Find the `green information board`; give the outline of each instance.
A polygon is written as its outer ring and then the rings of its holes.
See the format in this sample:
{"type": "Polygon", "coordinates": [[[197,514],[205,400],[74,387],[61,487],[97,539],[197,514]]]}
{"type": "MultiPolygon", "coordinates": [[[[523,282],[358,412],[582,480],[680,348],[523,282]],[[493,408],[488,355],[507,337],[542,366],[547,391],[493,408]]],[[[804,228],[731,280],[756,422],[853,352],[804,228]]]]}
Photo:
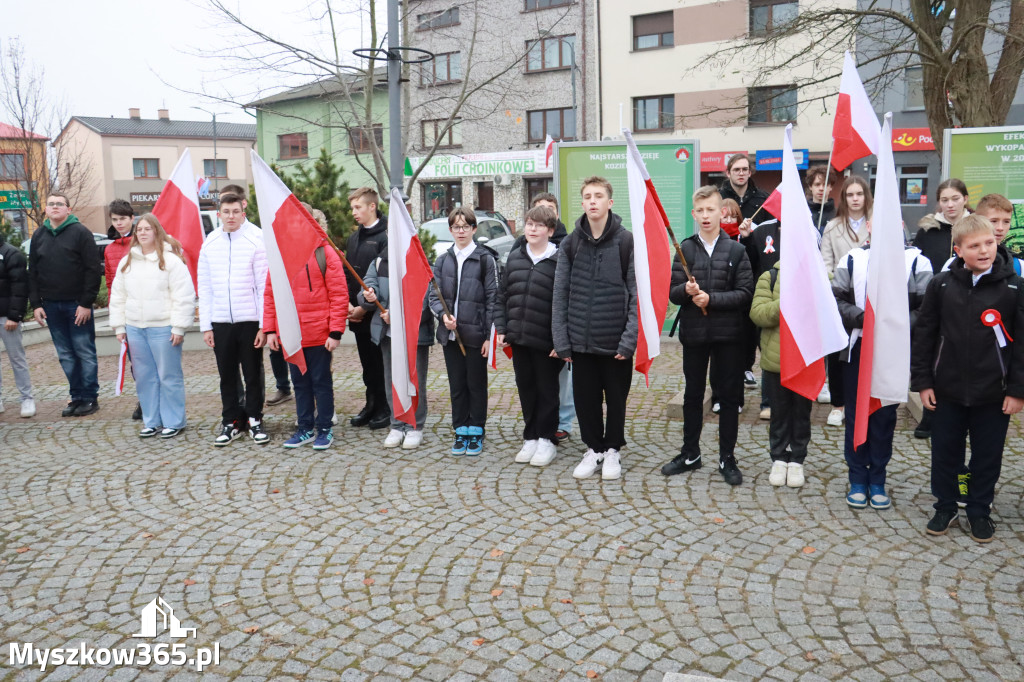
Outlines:
{"type": "MultiPolygon", "coordinates": [[[[604,141],[600,142],[559,143],[554,154],[553,168],[562,221],[570,231],[582,213],[580,193],[582,181],[589,176],[603,176],[612,184],[614,205],[611,210],[622,218],[624,226],[631,230],[629,201],[626,174],[626,146],[624,141],[604,141]]],[[[678,138],[673,140],[637,141],[637,145],[677,239],[682,239],[694,233],[694,222],[690,212],[692,195],[699,183],[699,141],[678,138]]]]}
{"type": "Polygon", "coordinates": [[[27,190],[0,190],[0,211],[7,210],[25,210],[31,208],[31,199],[27,190]]]}

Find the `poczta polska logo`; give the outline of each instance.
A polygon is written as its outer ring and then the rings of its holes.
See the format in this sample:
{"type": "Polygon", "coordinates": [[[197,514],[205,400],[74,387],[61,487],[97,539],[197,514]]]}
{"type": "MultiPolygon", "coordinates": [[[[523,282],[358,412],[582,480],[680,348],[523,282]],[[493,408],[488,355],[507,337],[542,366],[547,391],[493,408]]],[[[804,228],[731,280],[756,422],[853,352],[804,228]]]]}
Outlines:
{"type": "MultiPolygon", "coordinates": [[[[92,647],[82,641],[78,647],[40,648],[31,643],[13,643],[9,645],[9,665],[14,666],[38,666],[42,672],[49,666],[97,666],[120,665],[148,666],[152,664],[163,666],[193,667],[197,672],[202,672],[207,666],[219,664],[220,655],[219,642],[215,642],[213,647],[196,647],[193,656],[188,656],[185,643],[179,642],[140,643],[133,647],[102,648],[92,647]]],[[[140,632],[131,636],[135,638],[154,638],[166,631],[170,638],[196,638],[196,628],[183,627],[170,605],[158,596],[142,609],[140,632]]]]}

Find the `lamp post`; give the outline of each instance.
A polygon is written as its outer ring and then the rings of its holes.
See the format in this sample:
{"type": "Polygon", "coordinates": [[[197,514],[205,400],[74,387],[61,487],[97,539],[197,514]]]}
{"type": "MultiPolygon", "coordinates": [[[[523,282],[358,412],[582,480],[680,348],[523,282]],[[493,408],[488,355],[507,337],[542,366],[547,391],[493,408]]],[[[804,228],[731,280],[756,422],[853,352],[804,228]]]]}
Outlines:
{"type": "MultiPolygon", "coordinates": [[[[578,140],[578,126],[577,101],[576,76],[577,66],[574,46],[575,38],[574,34],[572,42],[565,43],[569,46],[571,61],[570,66],[574,131],[573,138],[578,140]]],[[[539,32],[541,39],[550,38],[557,38],[549,29],[541,29],[539,32]]],[[[558,37],[558,48],[561,52],[562,39],[558,37]]]]}
{"type": "Polygon", "coordinates": [[[214,153],[214,190],[219,196],[219,175],[217,167],[218,154],[217,153],[217,117],[218,113],[224,114],[228,112],[212,112],[203,108],[194,106],[190,108],[204,112],[212,116],[212,121],[213,147],[214,153]]]}

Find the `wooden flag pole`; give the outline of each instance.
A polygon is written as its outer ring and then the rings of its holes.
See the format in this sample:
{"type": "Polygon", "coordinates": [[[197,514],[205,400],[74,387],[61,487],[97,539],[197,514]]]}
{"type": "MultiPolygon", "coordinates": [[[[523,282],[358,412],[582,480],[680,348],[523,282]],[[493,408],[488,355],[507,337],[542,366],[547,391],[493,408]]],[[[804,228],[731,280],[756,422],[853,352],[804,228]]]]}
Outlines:
{"type": "MultiPolygon", "coordinates": [[[[831,167],[831,163],[833,156],[835,142],[834,138],[831,146],[825,175],[824,184],[826,191],[829,185],[829,175],[831,167]]],[[[825,205],[829,197],[823,195],[818,219],[817,228],[820,236],[821,233],[821,224],[824,212],[825,205]]]]}
{"type": "MultiPolygon", "coordinates": [[[[681,245],[676,238],[672,230],[666,213],[656,193],[653,196],[656,205],[662,217],[671,241],[679,257],[686,276],[689,282],[696,282],[689,268],[688,263],[681,249],[681,245]]],[[[700,307],[703,315],[708,316],[706,307],[700,307]]]]}

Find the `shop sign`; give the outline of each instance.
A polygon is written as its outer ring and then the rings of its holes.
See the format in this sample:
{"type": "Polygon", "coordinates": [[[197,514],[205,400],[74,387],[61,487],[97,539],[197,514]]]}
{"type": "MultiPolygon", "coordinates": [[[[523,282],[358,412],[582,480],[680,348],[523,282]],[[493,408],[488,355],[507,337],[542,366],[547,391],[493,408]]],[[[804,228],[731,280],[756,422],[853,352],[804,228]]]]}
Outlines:
{"type": "MultiPolygon", "coordinates": [[[[782,158],[783,150],[777,149],[775,150],[758,150],[756,153],[756,168],[758,171],[769,170],[782,170],[782,158]]],[[[798,169],[804,170],[808,168],[809,153],[809,149],[793,149],[793,156],[798,169]]]]}
{"type": "Polygon", "coordinates": [[[728,151],[724,152],[701,152],[701,172],[725,172],[727,164],[731,157],[737,154],[745,154],[745,151],[728,151]]]}
{"type": "MultiPolygon", "coordinates": [[[[501,175],[521,175],[551,172],[551,168],[545,165],[544,149],[509,152],[501,152],[489,154],[436,155],[428,160],[417,179],[465,177],[479,176],[483,177],[501,175]]],[[[422,157],[408,159],[406,174],[410,175],[423,161],[422,157]]]]}
{"type": "Polygon", "coordinates": [[[935,149],[931,133],[929,128],[897,128],[892,130],[892,147],[894,152],[907,151],[926,151],[935,149]]]}

